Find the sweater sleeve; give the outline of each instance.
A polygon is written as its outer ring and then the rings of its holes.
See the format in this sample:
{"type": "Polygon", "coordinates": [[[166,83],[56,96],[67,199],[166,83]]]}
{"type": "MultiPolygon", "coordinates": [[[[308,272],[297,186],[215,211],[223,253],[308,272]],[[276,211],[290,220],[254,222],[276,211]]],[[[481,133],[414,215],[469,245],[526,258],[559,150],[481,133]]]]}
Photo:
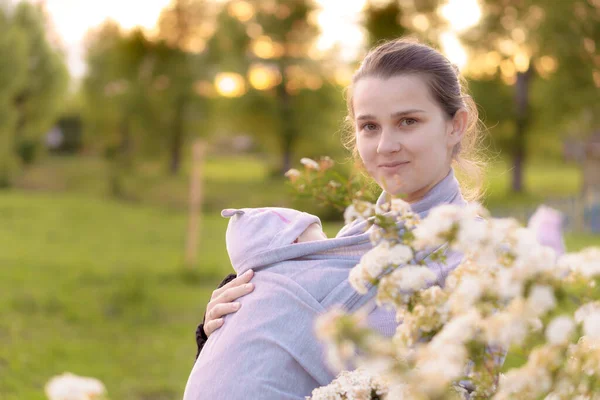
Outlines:
{"type": "MultiPolygon", "coordinates": [[[[206,315],[204,315],[202,323],[197,326],[196,333],[196,339],[197,349],[196,360],[205,344],[208,339],[204,330],[204,324],[206,315]]],[[[218,286],[219,289],[231,281],[236,278],[236,274],[229,274],[218,286]]]]}

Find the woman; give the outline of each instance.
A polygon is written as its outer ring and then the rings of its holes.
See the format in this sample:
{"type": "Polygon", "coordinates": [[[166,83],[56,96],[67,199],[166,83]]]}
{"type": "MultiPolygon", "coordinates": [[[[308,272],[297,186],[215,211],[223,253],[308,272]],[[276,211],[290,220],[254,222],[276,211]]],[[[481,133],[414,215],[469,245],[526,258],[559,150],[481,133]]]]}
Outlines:
{"type": "MultiPolygon", "coordinates": [[[[404,39],[400,39],[380,45],[369,53],[354,76],[348,98],[349,120],[354,128],[348,144],[368,174],[389,194],[405,196],[415,212],[424,215],[433,207],[446,203],[467,205],[465,198],[475,199],[478,191],[460,186],[454,176],[454,168],[462,170],[462,176],[478,179],[480,170],[476,157],[479,135],[477,110],[471,98],[464,92],[458,70],[441,54],[428,46],[404,39]]],[[[213,292],[204,323],[200,325],[197,334],[200,352],[205,339],[223,325],[223,316],[237,311],[239,304],[236,300],[254,290],[251,285],[252,273],[237,277],[229,276],[218,289],[213,292]]],[[[386,336],[392,336],[396,325],[394,312],[375,307],[369,316],[368,324],[386,336]]],[[[442,285],[448,273],[460,263],[460,255],[451,255],[444,265],[428,263],[438,276],[438,283],[442,285]]],[[[357,227],[344,227],[338,237],[346,235],[357,227]]]]}

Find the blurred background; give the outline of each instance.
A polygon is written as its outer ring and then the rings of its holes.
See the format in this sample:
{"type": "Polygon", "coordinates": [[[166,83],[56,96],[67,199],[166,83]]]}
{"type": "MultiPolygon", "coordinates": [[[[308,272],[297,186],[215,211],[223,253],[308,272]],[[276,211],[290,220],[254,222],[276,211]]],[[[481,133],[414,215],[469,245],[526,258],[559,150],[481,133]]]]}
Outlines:
{"type": "Polygon", "coordinates": [[[496,216],[514,216],[525,221],[539,203],[548,204],[564,212],[567,248],[572,251],[600,243],[600,0],[109,0],[0,0],[0,301],[0,399],[43,399],[46,380],[65,371],[98,378],[106,384],[111,399],[180,399],[195,356],[194,331],[214,287],[231,269],[224,244],[226,221],[219,216],[221,208],[274,205],[299,207],[322,216],[330,235],[342,225],[339,212],[293,198],[282,174],[302,157],[331,156],[343,171],[353,166],[340,142],[346,113],[344,91],[359,60],[375,42],[409,34],[440,49],[462,70],[487,128],[485,142],[489,160],[484,201],[496,216]]]}

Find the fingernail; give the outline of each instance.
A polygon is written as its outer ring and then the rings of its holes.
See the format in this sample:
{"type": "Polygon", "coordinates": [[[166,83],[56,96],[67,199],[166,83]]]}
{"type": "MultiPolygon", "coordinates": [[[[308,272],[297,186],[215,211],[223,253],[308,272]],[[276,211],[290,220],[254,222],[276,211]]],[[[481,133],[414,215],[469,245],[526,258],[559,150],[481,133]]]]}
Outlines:
{"type": "Polygon", "coordinates": [[[240,308],[240,304],[241,303],[237,302],[233,304],[233,307],[236,311],[237,310],[240,308]]]}
{"type": "Polygon", "coordinates": [[[251,269],[247,271],[246,270],[245,275],[249,275],[253,274],[254,271],[251,269]]]}
{"type": "Polygon", "coordinates": [[[222,324],[223,322],[223,318],[220,318],[216,320],[218,324],[222,324]]]}
{"type": "Polygon", "coordinates": [[[252,283],[245,284],[245,287],[248,288],[248,289],[253,287],[254,286],[253,283],[252,283]]]}

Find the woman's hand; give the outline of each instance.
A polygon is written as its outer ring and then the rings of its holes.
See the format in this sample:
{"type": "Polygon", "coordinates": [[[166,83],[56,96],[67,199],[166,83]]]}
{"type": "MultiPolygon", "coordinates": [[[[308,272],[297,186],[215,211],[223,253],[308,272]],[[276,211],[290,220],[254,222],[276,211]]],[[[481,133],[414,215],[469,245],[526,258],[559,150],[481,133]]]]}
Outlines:
{"type": "Polygon", "coordinates": [[[213,291],[211,298],[207,306],[204,325],[204,331],[207,337],[223,325],[223,316],[238,311],[241,305],[239,302],[235,302],[235,300],[253,291],[254,289],[254,284],[249,282],[255,273],[251,270],[247,270],[243,275],[237,277],[222,287],[213,291]]]}

